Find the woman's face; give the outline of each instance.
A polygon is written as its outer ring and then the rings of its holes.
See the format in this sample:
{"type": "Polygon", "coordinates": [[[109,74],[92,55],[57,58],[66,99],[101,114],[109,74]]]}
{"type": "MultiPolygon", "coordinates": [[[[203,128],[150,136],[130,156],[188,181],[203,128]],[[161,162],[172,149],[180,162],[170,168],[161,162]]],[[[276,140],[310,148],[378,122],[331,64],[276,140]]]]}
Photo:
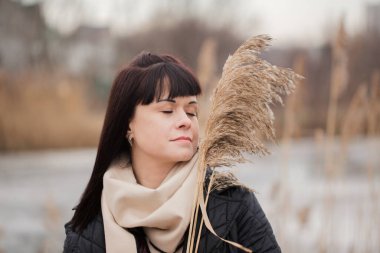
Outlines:
{"type": "Polygon", "coordinates": [[[158,101],[153,102],[147,105],[137,105],[132,119],[129,126],[133,139],[132,151],[133,155],[145,159],[152,159],[161,162],[166,162],[173,163],[190,160],[197,148],[198,144],[199,125],[197,117],[198,109],[196,96],[177,97],[173,99],[167,99],[167,95],[158,101]]]}

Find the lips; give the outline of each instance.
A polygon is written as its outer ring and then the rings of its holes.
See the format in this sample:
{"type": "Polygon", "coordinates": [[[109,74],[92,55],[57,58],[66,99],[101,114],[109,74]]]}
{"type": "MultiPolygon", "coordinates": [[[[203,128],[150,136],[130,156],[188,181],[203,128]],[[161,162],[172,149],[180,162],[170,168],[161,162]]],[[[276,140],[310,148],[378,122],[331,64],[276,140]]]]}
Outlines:
{"type": "Polygon", "coordinates": [[[186,141],[190,141],[191,142],[192,141],[190,137],[185,136],[181,136],[177,138],[172,140],[173,141],[183,141],[181,140],[186,141]]]}

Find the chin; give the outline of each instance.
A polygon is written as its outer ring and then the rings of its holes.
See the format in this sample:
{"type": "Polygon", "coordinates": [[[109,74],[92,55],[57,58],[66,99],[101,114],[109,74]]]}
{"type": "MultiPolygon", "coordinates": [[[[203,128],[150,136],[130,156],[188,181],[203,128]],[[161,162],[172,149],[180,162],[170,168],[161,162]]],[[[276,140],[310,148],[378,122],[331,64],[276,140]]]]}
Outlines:
{"type": "Polygon", "coordinates": [[[175,161],[180,162],[188,161],[193,157],[194,153],[193,149],[188,151],[184,152],[179,152],[174,156],[176,157],[173,157],[175,161]]]}

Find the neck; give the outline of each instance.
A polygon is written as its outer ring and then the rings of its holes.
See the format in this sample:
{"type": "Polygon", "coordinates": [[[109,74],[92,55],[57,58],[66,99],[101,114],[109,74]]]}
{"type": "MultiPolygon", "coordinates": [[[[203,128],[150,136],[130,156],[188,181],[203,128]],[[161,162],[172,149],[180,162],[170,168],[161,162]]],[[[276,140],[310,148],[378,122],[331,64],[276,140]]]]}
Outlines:
{"type": "Polygon", "coordinates": [[[158,161],[150,156],[145,156],[141,154],[137,154],[134,152],[132,152],[132,166],[137,182],[138,183],[148,188],[155,189],[159,187],[162,182],[166,177],[175,164],[174,162],[166,162],[158,161]]]}

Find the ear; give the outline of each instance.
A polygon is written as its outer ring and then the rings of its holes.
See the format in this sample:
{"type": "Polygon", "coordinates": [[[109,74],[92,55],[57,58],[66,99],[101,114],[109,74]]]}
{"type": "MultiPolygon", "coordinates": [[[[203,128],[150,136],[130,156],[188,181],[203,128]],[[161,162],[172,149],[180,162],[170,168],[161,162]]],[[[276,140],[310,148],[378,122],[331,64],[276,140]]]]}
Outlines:
{"type": "Polygon", "coordinates": [[[134,120],[132,119],[129,123],[127,133],[127,135],[134,132],[134,120]]]}

